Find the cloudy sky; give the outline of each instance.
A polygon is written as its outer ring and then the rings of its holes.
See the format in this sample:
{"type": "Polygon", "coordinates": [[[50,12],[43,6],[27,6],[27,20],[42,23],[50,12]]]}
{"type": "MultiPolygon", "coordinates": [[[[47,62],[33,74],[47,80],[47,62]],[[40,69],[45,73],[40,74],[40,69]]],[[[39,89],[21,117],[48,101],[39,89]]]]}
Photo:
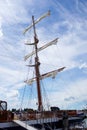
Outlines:
{"type": "Polygon", "coordinates": [[[41,65],[40,66],[40,73],[42,74],[46,72],[52,71],[61,67],[65,66],[67,68],[58,74],[54,79],[48,78],[41,82],[42,95],[46,98],[43,99],[44,107],[47,103],[48,106],[57,106],[63,109],[82,109],[86,107],[87,101],[87,1],[85,0],[27,0],[0,0],[0,100],[6,100],[8,103],[8,109],[24,107],[37,108],[37,101],[36,88],[35,83],[31,86],[26,85],[23,80],[29,79],[29,75],[36,73],[32,69],[27,67],[26,65],[33,63],[33,57],[26,62],[24,60],[24,56],[31,52],[33,49],[33,47],[23,44],[28,40],[29,42],[33,42],[33,31],[32,29],[24,35],[23,34],[24,29],[32,23],[32,16],[33,14],[36,20],[38,18],[50,10],[51,14],[50,16],[44,19],[36,25],[38,38],[39,40],[38,46],[40,47],[53,40],[56,38],[59,38],[58,43],[47,48],[39,53],[40,61],[41,65]]]}

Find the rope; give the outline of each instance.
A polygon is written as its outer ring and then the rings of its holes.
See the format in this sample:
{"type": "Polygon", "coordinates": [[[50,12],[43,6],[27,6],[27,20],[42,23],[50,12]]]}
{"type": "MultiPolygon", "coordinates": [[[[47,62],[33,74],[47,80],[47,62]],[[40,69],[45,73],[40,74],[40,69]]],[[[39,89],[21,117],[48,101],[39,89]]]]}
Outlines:
{"type": "Polygon", "coordinates": [[[24,98],[26,87],[26,85],[25,85],[22,97],[20,108],[20,110],[22,110],[22,106],[23,104],[24,98]]]}
{"type": "Polygon", "coordinates": [[[43,83],[41,79],[41,82],[42,86],[44,97],[44,103],[46,98],[46,102],[48,110],[49,110],[50,105],[48,97],[43,83]]]}
{"type": "MultiPolygon", "coordinates": [[[[21,107],[22,107],[25,94],[25,92],[27,85],[25,85],[22,97],[21,103],[21,107]]],[[[30,79],[29,78],[30,71],[30,67],[28,67],[28,70],[26,76],[26,80],[30,79]]],[[[32,88],[33,84],[30,88],[31,88],[30,93],[29,95],[31,95],[27,98],[30,99],[31,96],[32,98],[32,90],[33,86],[32,88]]],[[[28,63],[31,64],[32,64],[32,61],[33,57],[32,55],[29,59],[28,63]]],[[[28,103],[26,104],[30,104],[30,100],[28,100],[28,103]]],[[[32,49],[33,52],[34,48],[34,46],[32,49]]],[[[25,53],[26,51],[26,46],[25,48],[25,53]]],[[[34,71],[33,73],[33,78],[34,76],[34,71]]]]}

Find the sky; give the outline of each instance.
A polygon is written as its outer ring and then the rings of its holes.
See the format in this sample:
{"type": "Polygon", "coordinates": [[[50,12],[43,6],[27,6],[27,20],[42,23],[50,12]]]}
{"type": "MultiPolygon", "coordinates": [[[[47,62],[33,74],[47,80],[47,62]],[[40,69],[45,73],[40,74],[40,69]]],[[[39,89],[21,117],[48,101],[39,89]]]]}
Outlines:
{"type": "Polygon", "coordinates": [[[33,29],[30,29],[24,36],[23,32],[32,22],[32,17],[33,15],[35,20],[50,10],[50,16],[45,18],[36,25],[36,32],[39,40],[38,47],[40,47],[53,40],[56,38],[59,38],[57,44],[49,47],[39,53],[40,67],[40,74],[42,74],[65,66],[66,68],[61,72],[53,78],[48,78],[41,81],[41,87],[43,98],[44,109],[46,109],[46,105],[51,106],[57,106],[61,109],[83,109],[87,107],[87,1],[85,0],[43,0],[45,1],[37,0],[0,0],[0,100],[8,101],[8,109],[17,108],[15,109],[22,108],[33,108],[37,109],[37,94],[35,82],[30,86],[24,83],[25,80],[31,78],[31,76],[35,74],[34,70],[26,66],[30,64],[34,64],[34,56],[30,59],[28,61],[24,61],[24,56],[32,52],[33,48],[34,47],[25,45],[25,42],[30,41],[28,42],[33,42],[33,29]]]}

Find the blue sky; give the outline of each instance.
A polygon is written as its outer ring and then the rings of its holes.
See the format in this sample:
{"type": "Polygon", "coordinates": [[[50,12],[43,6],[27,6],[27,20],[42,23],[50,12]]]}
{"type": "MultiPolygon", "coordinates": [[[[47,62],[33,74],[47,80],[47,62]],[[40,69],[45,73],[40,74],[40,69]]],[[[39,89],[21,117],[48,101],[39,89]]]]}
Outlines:
{"type": "MultiPolygon", "coordinates": [[[[36,26],[37,30],[37,34],[40,41],[38,45],[39,47],[45,44],[58,37],[59,39],[57,45],[53,45],[45,50],[39,53],[41,65],[40,69],[40,73],[42,74],[64,66],[67,68],[57,75],[55,79],[49,78],[41,82],[42,86],[42,92],[44,96],[45,94],[46,100],[44,97],[44,106],[49,103],[49,106],[57,106],[63,109],[82,109],[86,107],[87,101],[87,1],[85,0],[43,0],[45,1],[37,0],[0,0],[0,90],[1,88],[0,95],[0,100],[6,100],[8,103],[8,109],[15,108],[19,108],[20,106],[25,107],[32,107],[37,108],[36,101],[37,103],[37,97],[36,93],[35,84],[32,86],[26,86],[23,81],[28,77],[29,79],[27,64],[29,64],[29,61],[25,62],[24,60],[24,56],[32,51],[32,47],[28,47],[24,44],[26,40],[32,41],[32,29],[24,36],[23,33],[24,29],[31,24],[32,20],[32,15],[34,15],[36,20],[38,18],[49,10],[51,11],[51,15],[40,22],[36,26]],[[24,90],[25,92],[24,97],[23,94],[24,90]],[[23,98],[23,102],[21,102],[22,100],[23,98]]],[[[34,73],[31,68],[30,70],[30,75],[34,73]]]]}

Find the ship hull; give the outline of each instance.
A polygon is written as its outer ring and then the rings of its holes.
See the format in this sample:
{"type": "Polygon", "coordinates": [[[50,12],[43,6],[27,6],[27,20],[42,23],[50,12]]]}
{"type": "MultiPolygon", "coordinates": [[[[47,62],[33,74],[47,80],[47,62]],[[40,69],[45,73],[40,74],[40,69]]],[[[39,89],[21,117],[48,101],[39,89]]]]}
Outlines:
{"type": "MultiPolygon", "coordinates": [[[[63,122],[62,118],[52,118],[54,119],[49,118],[47,119],[41,119],[29,121],[23,121],[21,122],[25,123],[26,126],[26,124],[40,130],[43,128],[45,128],[45,130],[55,129],[56,130],[59,128],[63,128],[63,122]]],[[[0,123],[0,130],[6,129],[7,130],[26,130],[27,128],[28,127],[24,128],[25,127],[21,126],[18,124],[14,122],[7,122],[5,123],[0,123]]],[[[71,124],[75,125],[77,123],[81,123],[83,119],[83,117],[72,117],[68,119],[68,126],[73,125],[71,124]]]]}
{"type": "Polygon", "coordinates": [[[4,123],[0,123],[0,130],[26,130],[26,129],[13,122],[8,122],[4,123]]]}

